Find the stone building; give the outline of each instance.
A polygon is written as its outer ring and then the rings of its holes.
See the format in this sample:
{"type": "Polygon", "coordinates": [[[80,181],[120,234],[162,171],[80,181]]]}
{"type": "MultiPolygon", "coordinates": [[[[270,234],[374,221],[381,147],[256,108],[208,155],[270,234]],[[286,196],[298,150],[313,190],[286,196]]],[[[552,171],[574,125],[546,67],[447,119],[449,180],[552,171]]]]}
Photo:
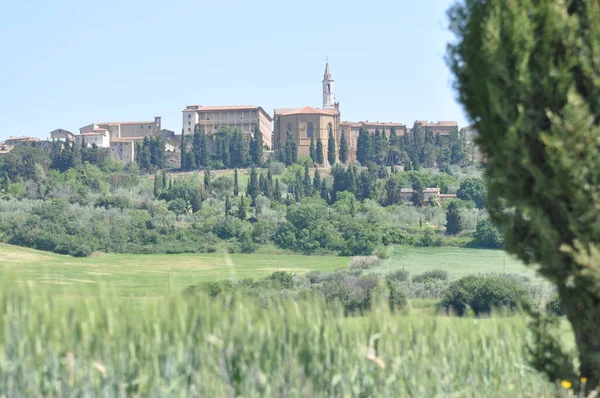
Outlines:
{"type": "Polygon", "coordinates": [[[39,138],[27,136],[20,136],[16,137],[10,136],[12,137],[7,138],[4,143],[5,144],[11,147],[26,146],[34,146],[35,143],[41,141],[39,138]]]}
{"type": "Polygon", "coordinates": [[[183,131],[187,134],[193,133],[197,124],[205,133],[210,134],[218,132],[222,126],[238,130],[243,134],[248,136],[252,134],[258,126],[262,134],[263,143],[268,149],[272,147],[271,133],[272,129],[272,118],[261,106],[246,106],[242,105],[226,106],[214,106],[188,105],[182,112],[183,131]]]}
{"type": "Polygon", "coordinates": [[[135,158],[135,143],[139,141],[143,141],[144,137],[130,137],[126,138],[118,138],[110,141],[110,155],[115,159],[125,163],[130,163],[134,162],[135,158]]]}
{"type": "Polygon", "coordinates": [[[162,129],[161,124],[161,117],[155,117],[153,121],[129,122],[110,122],[94,123],[83,127],[79,129],[81,135],[92,132],[98,132],[103,130],[107,130],[109,135],[109,141],[122,138],[136,137],[157,136],[162,129]]]}
{"type": "Polygon", "coordinates": [[[349,153],[349,161],[353,161],[356,160],[356,154],[358,138],[361,129],[365,129],[369,134],[374,135],[376,131],[385,132],[388,139],[392,129],[395,129],[397,137],[403,136],[406,131],[406,125],[398,122],[391,122],[387,123],[381,122],[370,122],[368,121],[352,122],[345,121],[340,124],[341,129],[341,133],[343,133],[348,143],[349,153]]]}
{"type": "Polygon", "coordinates": [[[339,146],[340,118],[339,103],[335,101],[334,84],[329,64],[327,63],[325,68],[324,77],[322,81],[323,107],[320,109],[307,106],[300,108],[275,109],[273,121],[273,145],[274,149],[284,148],[288,131],[294,140],[298,149],[298,156],[309,155],[310,142],[312,137],[316,142],[320,137],[323,145],[325,161],[327,156],[329,131],[332,131],[339,146]]]}
{"type": "Polygon", "coordinates": [[[57,141],[75,141],[76,137],[74,134],[67,130],[61,129],[56,129],[51,132],[50,133],[50,140],[52,141],[56,140],[57,141]]]}
{"type": "Polygon", "coordinates": [[[85,144],[88,147],[92,146],[92,143],[101,148],[106,148],[110,147],[111,142],[109,130],[101,128],[80,134],[76,136],[77,142],[81,145],[85,144]]]}
{"type": "MultiPolygon", "coordinates": [[[[440,134],[440,136],[450,136],[450,134],[454,132],[458,132],[458,123],[455,121],[447,121],[429,122],[422,120],[417,120],[414,122],[414,126],[418,126],[422,131],[429,130],[435,135],[440,134]]],[[[414,128],[409,132],[412,133],[412,132],[414,128]]]]}

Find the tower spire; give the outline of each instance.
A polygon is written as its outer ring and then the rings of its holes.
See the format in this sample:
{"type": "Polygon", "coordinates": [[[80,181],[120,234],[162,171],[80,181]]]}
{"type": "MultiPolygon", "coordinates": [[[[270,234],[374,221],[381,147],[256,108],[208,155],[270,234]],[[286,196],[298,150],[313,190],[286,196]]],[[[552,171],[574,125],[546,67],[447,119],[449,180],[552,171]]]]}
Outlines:
{"type": "Polygon", "coordinates": [[[323,109],[335,109],[334,81],[333,79],[328,61],[328,55],[326,58],[326,63],[323,81],[322,80],[323,86],[323,109]]]}

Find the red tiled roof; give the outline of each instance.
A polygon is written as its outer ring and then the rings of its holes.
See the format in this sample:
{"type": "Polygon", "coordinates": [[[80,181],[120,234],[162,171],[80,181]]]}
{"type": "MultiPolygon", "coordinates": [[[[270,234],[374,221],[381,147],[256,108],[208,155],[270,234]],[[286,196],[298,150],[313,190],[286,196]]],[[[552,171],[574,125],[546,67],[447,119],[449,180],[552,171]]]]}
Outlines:
{"type": "Polygon", "coordinates": [[[314,108],[309,106],[305,106],[304,108],[300,108],[287,113],[281,115],[284,116],[298,114],[311,114],[330,115],[334,115],[338,114],[338,110],[327,110],[314,108]]]}

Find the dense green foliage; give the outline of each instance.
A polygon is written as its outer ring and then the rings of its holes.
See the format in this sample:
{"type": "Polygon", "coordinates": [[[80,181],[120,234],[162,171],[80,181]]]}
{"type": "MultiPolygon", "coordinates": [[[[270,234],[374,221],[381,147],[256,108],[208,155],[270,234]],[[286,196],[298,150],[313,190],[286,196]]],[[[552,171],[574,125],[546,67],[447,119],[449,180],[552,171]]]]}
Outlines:
{"type": "MultiPolygon", "coordinates": [[[[543,1],[466,0],[460,2],[450,10],[450,26],[457,36],[457,41],[449,47],[448,60],[456,79],[459,98],[479,133],[479,147],[487,162],[486,173],[489,193],[487,207],[493,220],[506,231],[505,248],[527,263],[539,265],[539,272],[557,286],[564,311],[574,330],[578,349],[578,370],[573,367],[574,359],[556,350],[561,344],[549,342],[550,334],[538,344],[535,365],[553,380],[560,377],[578,380],[582,376],[589,380],[588,387],[600,384],[600,257],[600,226],[598,222],[600,197],[600,144],[600,66],[600,4],[599,0],[543,1]],[[556,366],[547,366],[547,357],[556,358],[556,366]]],[[[540,320],[536,326],[551,325],[540,320]]]]}
{"type": "Polygon", "coordinates": [[[526,289],[516,282],[508,278],[502,276],[496,277],[469,276],[451,284],[446,294],[441,303],[441,307],[447,311],[451,311],[460,316],[465,315],[468,310],[473,311],[474,315],[486,314],[490,313],[493,309],[505,309],[513,311],[517,310],[521,306],[527,307],[531,305],[530,297],[526,289]]]}

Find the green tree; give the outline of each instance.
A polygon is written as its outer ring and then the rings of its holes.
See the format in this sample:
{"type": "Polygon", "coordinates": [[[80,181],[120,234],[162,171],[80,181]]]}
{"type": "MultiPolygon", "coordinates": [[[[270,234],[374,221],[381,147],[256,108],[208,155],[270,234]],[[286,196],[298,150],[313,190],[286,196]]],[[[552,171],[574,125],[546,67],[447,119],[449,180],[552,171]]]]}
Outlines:
{"type": "Polygon", "coordinates": [[[229,196],[230,195],[226,195],[225,200],[225,215],[230,215],[232,207],[231,200],[229,196]]]}
{"type": "Polygon", "coordinates": [[[340,140],[339,159],[341,163],[345,164],[348,160],[349,151],[348,144],[347,139],[346,141],[345,131],[342,129],[340,140]]]}
{"type": "Polygon", "coordinates": [[[286,132],[285,153],[285,162],[287,166],[288,166],[297,162],[297,147],[294,139],[290,131],[286,132]]]}
{"type": "Polygon", "coordinates": [[[458,199],[469,201],[473,201],[478,209],[484,207],[487,194],[487,189],[484,181],[478,178],[468,178],[460,183],[460,187],[456,193],[458,199]]]}
{"type": "Polygon", "coordinates": [[[314,139],[311,135],[311,139],[309,149],[309,155],[313,163],[316,162],[316,152],[314,139]]]}
{"type": "Polygon", "coordinates": [[[210,192],[211,184],[211,179],[210,170],[208,169],[207,168],[204,172],[204,176],[203,180],[204,188],[206,191],[206,192],[210,192]]]}
{"type": "Polygon", "coordinates": [[[161,192],[161,180],[158,176],[158,174],[155,174],[154,177],[154,194],[155,198],[159,196],[161,192]]]}
{"type": "Polygon", "coordinates": [[[253,165],[250,172],[250,176],[248,184],[248,194],[251,198],[251,206],[255,207],[256,203],[256,199],[260,193],[260,188],[258,176],[257,172],[255,167],[253,165]]]}
{"type": "Polygon", "coordinates": [[[279,201],[281,201],[281,189],[279,179],[276,179],[275,182],[273,194],[273,199],[279,201]]]}
{"type": "Polygon", "coordinates": [[[204,131],[201,131],[199,139],[200,139],[199,162],[199,166],[204,168],[208,168],[210,163],[210,154],[208,146],[208,142],[207,137],[204,131]]]}
{"type": "Polygon", "coordinates": [[[318,193],[321,187],[321,178],[319,170],[315,167],[314,175],[313,180],[313,192],[314,192],[318,193]]]}
{"type": "Polygon", "coordinates": [[[245,220],[247,212],[246,211],[246,206],[244,196],[243,194],[240,198],[240,201],[238,209],[238,218],[241,220],[245,220]]]}
{"type": "Polygon", "coordinates": [[[239,185],[238,170],[239,169],[235,168],[234,173],[234,185],[233,190],[234,196],[238,196],[239,194],[239,185]]]}
{"type": "Polygon", "coordinates": [[[420,179],[416,179],[412,184],[412,185],[413,192],[410,199],[411,203],[415,206],[422,206],[424,201],[424,189],[425,187],[423,183],[420,179]]]}
{"type": "Polygon", "coordinates": [[[325,162],[324,161],[323,145],[321,139],[321,138],[318,138],[317,142],[316,151],[316,163],[321,165],[325,162]]]}
{"type": "Polygon", "coordinates": [[[364,165],[372,158],[372,147],[371,138],[369,132],[365,128],[361,127],[359,131],[359,136],[357,142],[357,150],[356,155],[358,162],[364,165]]]}
{"type": "Polygon", "coordinates": [[[331,166],[335,164],[336,162],[336,143],[335,139],[331,125],[329,125],[328,147],[327,156],[329,165],[331,166]]]}
{"type": "Polygon", "coordinates": [[[455,235],[461,232],[464,228],[464,221],[461,214],[461,210],[465,207],[465,202],[458,200],[454,200],[449,203],[446,212],[446,235],[455,235]]]}
{"type": "Polygon", "coordinates": [[[183,128],[182,130],[180,144],[180,166],[181,170],[187,170],[188,168],[186,164],[187,155],[185,135],[183,128]]]}
{"type": "Polygon", "coordinates": [[[194,168],[199,169],[201,166],[201,136],[202,134],[200,129],[198,128],[199,126],[197,125],[193,135],[192,145],[194,157],[194,168]]]}
{"type": "Polygon", "coordinates": [[[263,151],[263,143],[262,134],[259,127],[257,126],[254,132],[254,136],[251,142],[251,149],[250,147],[252,161],[255,166],[259,168],[262,163],[263,151]]]}
{"type": "Polygon", "coordinates": [[[459,98],[479,132],[478,145],[487,162],[486,175],[489,195],[486,206],[492,219],[505,230],[505,248],[528,264],[535,264],[538,271],[556,286],[566,315],[572,326],[578,351],[579,369],[575,369],[566,354],[544,352],[543,347],[562,347],[558,341],[538,345],[534,365],[548,374],[550,379],[570,379],[576,386],[580,376],[588,378],[586,388],[593,389],[600,383],[600,321],[600,229],[598,225],[600,186],[600,150],[596,139],[600,136],[600,88],[597,63],[600,45],[600,3],[596,0],[563,1],[512,1],[493,0],[460,2],[449,11],[450,25],[458,39],[448,49],[448,62],[455,76],[459,98]]]}

